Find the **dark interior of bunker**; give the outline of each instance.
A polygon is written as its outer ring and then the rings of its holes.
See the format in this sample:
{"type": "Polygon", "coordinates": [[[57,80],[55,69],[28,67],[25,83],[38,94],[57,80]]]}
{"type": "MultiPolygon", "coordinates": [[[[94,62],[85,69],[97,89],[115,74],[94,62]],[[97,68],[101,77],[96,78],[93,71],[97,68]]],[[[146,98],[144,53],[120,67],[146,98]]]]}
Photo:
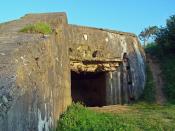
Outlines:
{"type": "Polygon", "coordinates": [[[88,72],[84,72],[78,73],[71,71],[71,93],[73,102],[78,102],[82,103],[86,106],[92,107],[95,106],[102,106],[106,105],[105,97],[106,91],[106,84],[105,73],[103,72],[94,72],[92,73],[88,72]]]}

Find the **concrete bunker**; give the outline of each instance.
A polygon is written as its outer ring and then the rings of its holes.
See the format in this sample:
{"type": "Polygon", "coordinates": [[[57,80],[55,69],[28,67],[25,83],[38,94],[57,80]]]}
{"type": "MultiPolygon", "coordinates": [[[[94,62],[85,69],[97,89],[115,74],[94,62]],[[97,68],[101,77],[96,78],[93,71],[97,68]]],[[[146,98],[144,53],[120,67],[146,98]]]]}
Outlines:
{"type": "Polygon", "coordinates": [[[27,130],[48,130],[56,126],[58,118],[67,108],[71,103],[71,94],[74,101],[84,102],[88,106],[97,106],[121,104],[128,103],[128,98],[137,100],[144,88],[145,78],[145,54],[137,38],[134,34],[98,28],[72,25],[68,25],[67,18],[65,13],[48,13],[44,14],[29,14],[19,20],[8,22],[4,24],[0,24],[1,28],[0,40],[1,46],[1,53],[0,61],[1,65],[0,76],[0,98],[3,98],[0,108],[0,131],[5,130],[9,131],[14,130],[22,131],[27,130]],[[39,22],[45,22],[52,26],[53,32],[45,37],[39,34],[28,34],[19,32],[20,29],[29,24],[33,24],[39,22]],[[128,59],[124,59],[122,54],[126,51],[128,59]],[[72,83],[70,80],[70,68],[72,73],[72,83]],[[72,94],[71,91],[71,82],[72,84],[72,94]],[[77,87],[80,91],[76,92],[77,87]],[[82,91],[81,89],[86,89],[82,91]]]}
{"type": "Polygon", "coordinates": [[[69,25],[69,37],[70,39],[69,44],[69,48],[70,68],[72,76],[72,85],[71,89],[72,99],[75,102],[79,101],[84,103],[87,106],[103,106],[121,104],[131,103],[133,101],[138,99],[144,88],[145,77],[144,72],[145,67],[144,62],[144,52],[141,47],[137,38],[134,34],[115,31],[109,30],[99,29],[90,27],[71,25],[69,25]],[[94,85],[90,84],[93,83],[94,85]],[[96,86],[97,84],[98,88],[96,86]]]}
{"type": "Polygon", "coordinates": [[[107,100],[109,94],[108,93],[109,84],[108,81],[109,78],[107,74],[110,72],[116,71],[117,67],[118,69],[119,63],[120,61],[117,59],[108,60],[110,59],[101,60],[98,60],[93,59],[89,60],[82,61],[76,60],[71,60],[71,94],[73,102],[78,102],[82,103],[87,106],[93,107],[94,106],[104,106],[108,105],[107,100]]]}

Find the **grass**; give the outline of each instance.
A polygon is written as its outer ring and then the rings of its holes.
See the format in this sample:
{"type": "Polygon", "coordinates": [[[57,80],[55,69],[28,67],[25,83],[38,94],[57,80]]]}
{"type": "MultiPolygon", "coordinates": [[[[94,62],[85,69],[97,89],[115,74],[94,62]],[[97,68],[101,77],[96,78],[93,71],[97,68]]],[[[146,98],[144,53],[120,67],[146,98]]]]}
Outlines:
{"type": "Polygon", "coordinates": [[[37,33],[46,34],[50,34],[52,31],[51,27],[49,27],[51,26],[47,24],[42,22],[38,22],[40,23],[31,24],[27,25],[19,31],[25,33],[37,33]]]}
{"type": "Polygon", "coordinates": [[[99,113],[91,110],[79,104],[74,104],[68,108],[67,112],[63,114],[62,115],[58,123],[57,131],[139,131],[146,130],[163,131],[165,130],[170,131],[174,131],[175,129],[175,105],[160,106],[152,104],[139,103],[128,107],[130,110],[126,112],[121,112],[113,114],[111,113],[99,113]]]}

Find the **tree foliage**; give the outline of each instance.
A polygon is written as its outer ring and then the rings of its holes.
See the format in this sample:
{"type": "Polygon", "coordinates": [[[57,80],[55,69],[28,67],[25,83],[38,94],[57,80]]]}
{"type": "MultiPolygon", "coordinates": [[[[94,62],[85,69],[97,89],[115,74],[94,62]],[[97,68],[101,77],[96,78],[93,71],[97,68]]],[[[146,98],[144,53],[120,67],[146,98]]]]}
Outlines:
{"type": "Polygon", "coordinates": [[[165,53],[174,53],[175,51],[175,15],[172,16],[171,15],[169,19],[167,19],[166,24],[166,26],[165,27],[161,27],[157,33],[156,35],[156,39],[155,40],[158,45],[159,46],[163,49],[165,53]]]}
{"type": "Polygon", "coordinates": [[[166,26],[164,27],[160,27],[158,32],[156,33],[155,42],[153,43],[148,44],[145,49],[150,55],[158,57],[161,65],[162,73],[163,74],[165,83],[164,84],[164,91],[168,100],[168,102],[173,103],[175,103],[175,66],[175,15],[173,15],[168,18],[166,22],[166,26]]]}
{"type": "Polygon", "coordinates": [[[149,26],[149,27],[144,29],[139,35],[139,39],[143,41],[144,43],[144,45],[145,47],[147,42],[151,37],[154,38],[156,33],[158,32],[159,28],[156,26],[149,26]]]}

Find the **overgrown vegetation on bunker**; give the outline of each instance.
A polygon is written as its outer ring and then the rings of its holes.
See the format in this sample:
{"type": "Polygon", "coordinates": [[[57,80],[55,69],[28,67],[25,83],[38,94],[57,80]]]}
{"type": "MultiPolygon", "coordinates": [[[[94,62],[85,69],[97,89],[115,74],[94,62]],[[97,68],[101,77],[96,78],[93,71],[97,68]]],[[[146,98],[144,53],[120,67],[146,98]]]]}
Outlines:
{"type": "Polygon", "coordinates": [[[21,32],[28,33],[37,33],[46,34],[50,34],[52,31],[51,26],[49,24],[41,22],[33,24],[31,24],[27,25],[23,28],[19,31],[21,32]]]}

